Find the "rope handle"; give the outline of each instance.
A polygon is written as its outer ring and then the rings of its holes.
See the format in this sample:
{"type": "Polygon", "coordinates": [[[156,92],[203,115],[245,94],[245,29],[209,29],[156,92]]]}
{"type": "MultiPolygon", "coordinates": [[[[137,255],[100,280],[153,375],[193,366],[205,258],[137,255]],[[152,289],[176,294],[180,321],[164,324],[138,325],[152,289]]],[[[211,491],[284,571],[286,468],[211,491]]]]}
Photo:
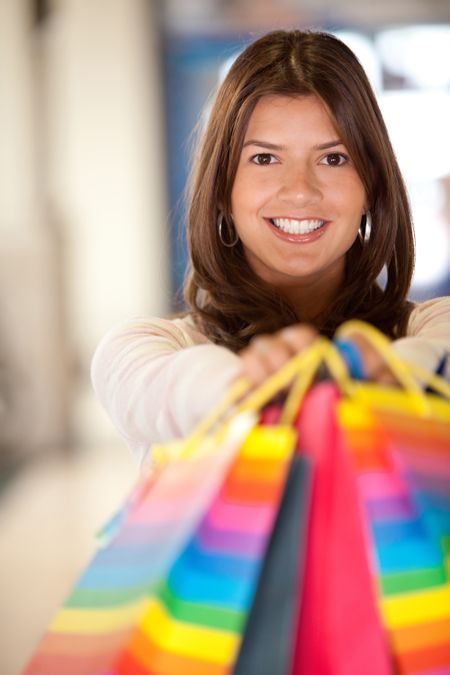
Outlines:
{"type": "MultiPolygon", "coordinates": [[[[250,381],[245,378],[238,379],[231,387],[219,403],[194,429],[183,443],[182,457],[191,457],[209,434],[214,442],[219,442],[226,431],[231,420],[240,415],[256,414],[273,398],[295,380],[298,387],[298,392],[307,390],[322,360],[329,341],[319,336],[314,343],[306,350],[294,356],[276,372],[269,377],[257,388],[253,389],[250,381]]],[[[300,402],[297,398],[297,407],[300,402]]]]}
{"type": "MultiPolygon", "coordinates": [[[[351,334],[361,334],[372,346],[384,360],[386,364],[398,381],[404,391],[408,394],[418,413],[427,414],[429,410],[429,405],[426,394],[423,389],[423,385],[427,385],[450,401],[450,386],[440,377],[415,364],[402,359],[394,350],[390,341],[385,335],[371,325],[359,320],[350,320],[340,326],[336,333],[338,339],[351,340],[351,334]]],[[[354,382],[352,386],[354,395],[358,389],[358,383],[354,382]]]]}
{"type": "Polygon", "coordinates": [[[336,335],[337,339],[347,339],[351,340],[351,334],[357,334],[362,335],[380,355],[404,389],[409,392],[422,393],[422,389],[413,376],[410,367],[395,353],[389,340],[386,336],[372,326],[359,320],[352,320],[345,323],[337,330],[336,335]]]}
{"type": "MultiPolygon", "coordinates": [[[[228,390],[216,407],[201,421],[181,444],[177,457],[189,458],[195,454],[207,437],[212,444],[220,442],[233,419],[242,414],[256,414],[272,399],[279,393],[289,388],[280,418],[281,424],[291,424],[320,366],[324,364],[344,395],[356,399],[366,385],[350,376],[348,366],[336,345],[320,335],[309,348],[293,357],[254,390],[250,381],[243,377],[237,380],[228,390]]],[[[430,411],[427,395],[420,384],[429,386],[450,401],[450,386],[440,377],[427,371],[419,366],[402,360],[395,352],[388,338],[374,327],[359,320],[352,320],[343,324],[336,333],[336,339],[341,340],[351,339],[351,334],[357,333],[363,336],[382,357],[411,401],[414,409],[420,415],[428,415],[430,411]]],[[[168,462],[170,458],[161,458],[160,462],[168,462]]]]}
{"type": "Polygon", "coordinates": [[[219,442],[231,420],[239,415],[256,414],[279,393],[289,387],[289,391],[280,416],[280,424],[291,424],[304,397],[320,367],[324,363],[342,391],[349,394],[352,392],[352,383],[345,361],[331,342],[320,335],[309,348],[293,357],[255,389],[252,389],[250,381],[245,378],[238,379],[215,408],[202,421],[184,441],[182,457],[192,456],[208,434],[212,435],[213,442],[219,442]]]}

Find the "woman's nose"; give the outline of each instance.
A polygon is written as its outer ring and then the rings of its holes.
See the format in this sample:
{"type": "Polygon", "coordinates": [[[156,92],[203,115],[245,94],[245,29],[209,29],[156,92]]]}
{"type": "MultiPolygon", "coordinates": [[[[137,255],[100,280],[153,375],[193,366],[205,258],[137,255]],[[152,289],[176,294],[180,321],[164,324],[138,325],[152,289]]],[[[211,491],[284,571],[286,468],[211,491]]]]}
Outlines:
{"type": "Polygon", "coordinates": [[[282,177],[282,181],[279,190],[279,199],[286,201],[294,201],[300,203],[304,202],[306,203],[320,199],[321,195],[321,190],[317,178],[311,169],[305,168],[291,169],[286,170],[282,177]]]}

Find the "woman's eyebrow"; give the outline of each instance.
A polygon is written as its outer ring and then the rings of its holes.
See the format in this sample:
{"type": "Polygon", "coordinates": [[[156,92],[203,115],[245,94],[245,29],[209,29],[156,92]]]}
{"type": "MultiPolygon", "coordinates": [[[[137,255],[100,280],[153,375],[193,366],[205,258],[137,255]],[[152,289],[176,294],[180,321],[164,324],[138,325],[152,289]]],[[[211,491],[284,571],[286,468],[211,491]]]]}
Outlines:
{"type": "MultiPolygon", "coordinates": [[[[260,147],[271,150],[277,150],[275,151],[285,150],[287,146],[275,144],[266,141],[254,139],[249,139],[243,144],[243,148],[252,145],[260,147]]],[[[341,145],[344,145],[340,139],[333,139],[333,140],[318,144],[314,146],[314,149],[320,150],[324,150],[341,145]]]]}
{"type": "Polygon", "coordinates": [[[331,141],[316,145],[314,149],[323,150],[328,149],[336,146],[343,145],[342,141],[340,139],[336,139],[331,141]]]}
{"type": "Polygon", "coordinates": [[[265,149],[276,150],[286,150],[285,146],[281,145],[274,144],[269,142],[255,139],[249,139],[243,144],[243,148],[244,148],[250,145],[253,145],[265,148],[265,149]]]}

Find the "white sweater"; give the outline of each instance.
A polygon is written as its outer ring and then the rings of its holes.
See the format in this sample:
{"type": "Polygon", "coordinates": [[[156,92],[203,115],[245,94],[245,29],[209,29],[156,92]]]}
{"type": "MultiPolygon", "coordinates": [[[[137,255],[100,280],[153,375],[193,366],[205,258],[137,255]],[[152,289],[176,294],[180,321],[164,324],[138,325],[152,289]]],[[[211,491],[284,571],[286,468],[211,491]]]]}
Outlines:
{"type": "MultiPolygon", "coordinates": [[[[194,327],[190,317],[181,319],[134,318],[110,330],[99,344],[92,361],[92,379],[95,392],[115,425],[140,463],[144,462],[151,445],[186,435],[220,399],[231,382],[240,374],[240,358],[226,348],[213,344],[194,327]]],[[[395,350],[405,360],[418,363],[433,372],[444,356],[449,355],[444,376],[450,381],[450,297],[432,300],[416,305],[410,317],[406,336],[393,343],[395,350]]]]}

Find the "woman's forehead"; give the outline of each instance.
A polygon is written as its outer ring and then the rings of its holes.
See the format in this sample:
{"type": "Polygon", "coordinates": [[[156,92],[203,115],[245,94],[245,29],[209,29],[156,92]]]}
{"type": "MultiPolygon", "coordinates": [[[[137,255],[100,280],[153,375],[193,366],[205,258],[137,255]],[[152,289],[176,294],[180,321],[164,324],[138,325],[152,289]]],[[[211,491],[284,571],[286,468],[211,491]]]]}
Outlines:
{"type": "Polygon", "coordinates": [[[281,138],[289,135],[289,131],[298,132],[299,125],[303,128],[322,133],[336,135],[336,124],[322,100],[316,94],[308,94],[299,96],[269,95],[262,97],[257,103],[250,116],[246,129],[244,142],[248,142],[254,134],[266,133],[275,134],[281,138]]]}

